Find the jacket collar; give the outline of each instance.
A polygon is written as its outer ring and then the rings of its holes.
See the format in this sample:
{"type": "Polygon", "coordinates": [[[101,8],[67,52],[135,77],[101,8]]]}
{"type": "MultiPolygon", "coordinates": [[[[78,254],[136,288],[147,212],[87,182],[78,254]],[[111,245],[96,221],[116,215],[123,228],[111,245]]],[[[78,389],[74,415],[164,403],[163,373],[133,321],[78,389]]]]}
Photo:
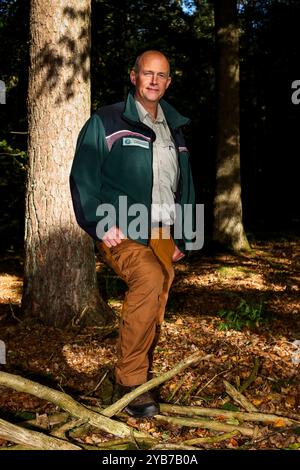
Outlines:
{"type": "MultiPolygon", "coordinates": [[[[175,129],[187,124],[191,121],[179,113],[169,104],[164,100],[162,99],[159,101],[169,126],[173,129],[175,129]]],[[[140,121],[138,112],[136,106],[134,96],[134,90],[129,92],[126,102],[125,109],[123,115],[126,118],[132,121],[138,122],[140,121]]]]}
{"type": "Polygon", "coordinates": [[[160,123],[167,125],[165,117],[162,108],[160,104],[158,104],[157,115],[155,121],[153,121],[149,112],[145,109],[141,103],[135,100],[136,107],[138,112],[139,118],[141,122],[148,123],[146,122],[149,118],[150,122],[155,124],[160,123]]]}

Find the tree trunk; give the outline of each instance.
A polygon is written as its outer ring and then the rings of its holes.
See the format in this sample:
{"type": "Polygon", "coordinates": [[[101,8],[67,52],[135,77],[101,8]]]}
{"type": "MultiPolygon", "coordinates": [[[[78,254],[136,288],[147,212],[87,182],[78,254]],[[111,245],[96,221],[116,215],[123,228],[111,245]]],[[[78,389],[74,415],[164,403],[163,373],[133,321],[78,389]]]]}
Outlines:
{"type": "Polygon", "coordinates": [[[69,187],[69,175],[78,132],[90,115],[90,0],[68,0],[31,0],[30,29],[31,34],[28,102],[29,134],[28,148],[29,160],[26,200],[25,239],[25,263],[23,305],[26,316],[38,318],[47,324],[62,327],[72,322],[84,321],[88,325],[95,324],[102,325],[108,320],[111,311],[101,298],[97,286],[93,243],[85,233],[78,227],[74,217],[69,187]]]}
{"type": "Polygon", "coordinates": [[[237,22],[237,9],[236,0],[214,1],[215,11],[217,58],[217,84],[218,106],[216,188],[214,203],[214,232],[213,237],[215,242],[235,251],[249,250],[249,244],[246,237],[243,225],[242,216],[241,186],[240,175],[240,136],[239,123],[240,119],[239,96],[239,30],[237,22]]]}

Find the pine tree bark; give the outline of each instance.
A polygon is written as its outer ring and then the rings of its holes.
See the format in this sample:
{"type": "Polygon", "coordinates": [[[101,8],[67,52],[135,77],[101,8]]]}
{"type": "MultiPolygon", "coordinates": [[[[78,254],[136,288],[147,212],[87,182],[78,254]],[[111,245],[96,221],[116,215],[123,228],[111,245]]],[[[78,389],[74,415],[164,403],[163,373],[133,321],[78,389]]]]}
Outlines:
{"type": "Polygon", "coordinates": [[[97,286],[94,250],[92,241],[77,225],[74,217],[69,187],[69,175],[77,137],[80,129],[90,114],[90,18],[91,0],[68,0],[31,0],[30,30],[31,36],[28,102],[29,135],[28,146],[29,162],[26,198],[25,241],[25,261],[23,305],[26,316],[37,318],[47,324],[62,327],[72,322],[81,321],[88,325],[95,324],[102,325],[110,319],[111,311],[101,298],[97,286]]]}
{"type": "Polygon", "coordinates": [[[241,184],[240,173],[240,118],[239,95],[239,30],[237,22],[237,0],[226,0],[226,2],[214,1],[216,33],[217,61],[216,67],[217,74],[218,119],[217,124],[217,157],[216,180],[216,189],[214,203],[214,231],[213,238],[216,243],[237,252],[250,249],[243,225],[242,216],[241,184]]]}

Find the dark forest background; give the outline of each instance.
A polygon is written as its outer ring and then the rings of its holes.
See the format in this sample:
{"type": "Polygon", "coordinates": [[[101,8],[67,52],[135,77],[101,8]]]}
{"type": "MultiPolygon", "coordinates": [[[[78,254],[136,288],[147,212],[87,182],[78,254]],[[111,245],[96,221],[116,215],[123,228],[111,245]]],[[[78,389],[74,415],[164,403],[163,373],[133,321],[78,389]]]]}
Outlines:
{"type": "MultiPolygon", "coordinates": [[[[299,225],[298,170],[300,105],[292,103],[293,83],[300,78],[299,61],[299,38],[300,2],[296,0],[245,0],[238,3],[240,36],[241,170],[244,224],[249,240],[261,233],[296,231],[299,225]]],[[[180,112],[191,119],[191,123],[185,130],[191,155],[198,202],[205,204],[206,242],[211,237],[215,177],[216,119],[217,115],[216,102],[214,14],[212,1],[199,0],[183,2],[171,0],[92,0],[92,110],[112,102],[123,100],[129,89],[129,73],[136,56],[145,49],[159,49],[170,58],[173,81],[166,97],[180,112]]],[[[21,250],[23,245],[24,203],[27,153],[27,127],[26,104],[28,77],[29,43],[29,2],[25,0],[1,0],[0,5],[0,78],[6,84],[6,104],[0,104],[0,223],[1,251],[9,249],[21,250]]]]}

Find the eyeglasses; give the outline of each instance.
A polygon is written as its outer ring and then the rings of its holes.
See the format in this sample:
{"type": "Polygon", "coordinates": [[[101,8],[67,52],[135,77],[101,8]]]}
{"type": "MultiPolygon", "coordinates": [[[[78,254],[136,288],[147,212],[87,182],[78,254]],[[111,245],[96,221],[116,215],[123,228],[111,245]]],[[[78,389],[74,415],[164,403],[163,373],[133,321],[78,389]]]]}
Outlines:
{"type": "Polygon", "coordinates": [[[152,71],[143,71],[142,74],[146,77],[152,77],[150,78],[154,79],[155,75],[158,80],[167,80],[169,78],[169,74],[167,73],[160,72],[156,73],[152,71]]]}

